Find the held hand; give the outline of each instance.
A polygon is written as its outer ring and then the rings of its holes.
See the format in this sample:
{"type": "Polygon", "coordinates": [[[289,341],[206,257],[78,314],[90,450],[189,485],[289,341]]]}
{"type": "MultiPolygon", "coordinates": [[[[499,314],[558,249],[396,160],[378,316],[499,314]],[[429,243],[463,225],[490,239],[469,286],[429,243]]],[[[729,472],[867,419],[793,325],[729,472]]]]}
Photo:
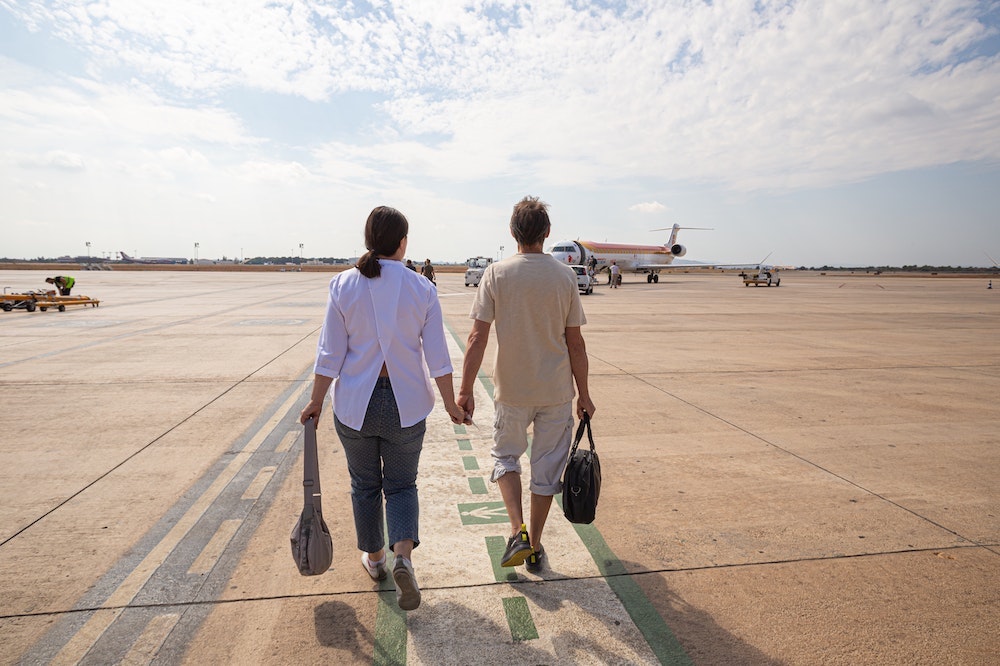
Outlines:
{"type": "Polygon", "coordinates": [[[465,417],[463,423],[471,424],[475,409],[475,400],[472,394],[465,395],[463,394],[458,396],[457,403],[458,407],[464,410],[465,417]]]}
{"type": "Polygon", "coordinates": [[[317,403],[310,401],[302,411],[300,415],[300,423],[305,424],[310,417],[314,417],[318,427],[319,422],[319,418],[322,411],[322,402],[317,403]]]}
{"type": "Polygon", "coordinates": [[[578,420],[582,420],[584,411],[592,418],[597,408],[589,397],[584,398],[582,397],[578,399],[576,413],[578,420]]]}
{"type": "Polygon", "coordinates": [[[455,403],[452,403],[446,406],[446,410],[449,414],[453,423],[458,424],[468,423],[465,411],[455,403]]]}

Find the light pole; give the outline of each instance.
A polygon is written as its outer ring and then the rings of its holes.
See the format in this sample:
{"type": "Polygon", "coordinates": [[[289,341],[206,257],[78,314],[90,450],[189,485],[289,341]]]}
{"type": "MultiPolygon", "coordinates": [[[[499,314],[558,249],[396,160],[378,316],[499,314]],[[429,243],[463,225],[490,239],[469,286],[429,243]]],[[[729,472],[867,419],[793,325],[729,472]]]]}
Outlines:
{"type": "Polygon", "coordinates": [[[499,246],[500,254],[499,259],[502,260],[503,258],[503,256],[504,246],[502,245],[499,246]]]}
{"type": "Polygon", "coordinates": [[[194,259],[196,265],[198,261],[198,251],[200,246],[200,242],[195,242],[194,245],[194,259]]]}
{"type": "Polygon", "coordinates": [[[91,242],[86,240],[85,244],[87,248],[88,263],[90,260],[90,254],[91,242]]]}

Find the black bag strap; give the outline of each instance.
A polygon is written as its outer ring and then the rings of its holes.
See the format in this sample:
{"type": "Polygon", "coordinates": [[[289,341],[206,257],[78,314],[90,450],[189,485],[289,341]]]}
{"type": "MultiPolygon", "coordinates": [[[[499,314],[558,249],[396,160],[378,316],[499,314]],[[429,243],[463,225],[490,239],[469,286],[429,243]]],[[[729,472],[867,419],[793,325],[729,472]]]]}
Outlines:
{"type": "Polygon", "coordinates": [[[569,456],[572,457],[582,439],[585,429],[588,438],[591,452],[596,454],[594,441],[592,433],[589,414],[584,410],[583,417],[579,424],[569,456]]]}
{"type": "Polygon", "coordinates": [[[316,422],[314,417],[310,417],[304,425],[305,434],[304,443],[304,453],[303,476],[304,498],[305,505],[312,506],[316,513],[321,513],[321,490],[319,473],[317,443],[316,438],[316,422]]]}

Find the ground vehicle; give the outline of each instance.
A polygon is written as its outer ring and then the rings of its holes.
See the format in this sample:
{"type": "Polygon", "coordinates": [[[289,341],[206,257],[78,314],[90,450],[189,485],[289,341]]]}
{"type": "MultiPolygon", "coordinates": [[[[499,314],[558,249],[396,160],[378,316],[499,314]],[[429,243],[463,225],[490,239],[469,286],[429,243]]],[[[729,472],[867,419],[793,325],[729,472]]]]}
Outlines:
{"type": "Polygon", "coordinates": [[[752,285],[757,286],[764,285],[769,287],[772,286],[780,286],[780,277],[777,276],[777,269],[760,269],[751,273],[744,272],[739,274],[743,279],[745,287],[752,285]]]}
{"type": "Polygon", "coordinates": [[[473,257],[466,260],[467,269],[465,273],[465,287],[474,286],[478,287],[484,271],[486,267],[492,263],[492,258],[482,257],[473,257]]]}
{"type": "Polygon", "coordinates": [[[593,293],[593,278],[589,275],[586,266],[574,265],[571,266],[576,274],[577,284],[581,294],[587,295],[593,293]]]}

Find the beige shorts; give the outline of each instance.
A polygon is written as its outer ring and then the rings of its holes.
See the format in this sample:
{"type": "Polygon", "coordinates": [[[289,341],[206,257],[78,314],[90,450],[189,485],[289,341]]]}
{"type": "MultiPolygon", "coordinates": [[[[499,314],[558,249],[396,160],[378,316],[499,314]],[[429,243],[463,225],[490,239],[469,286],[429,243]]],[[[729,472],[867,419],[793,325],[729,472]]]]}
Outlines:
{"type": "Polygon", "coordinates": [[[508,472],[521,473],[520,458],[528,448],[527,432],[529,425],[533,427],[530,461],[530,491],[538,495],[552,496],[560,492],[562,487],[561,480],[572,439],[574,420],[571,401],[560,405],[539,407],[524,407],[508,405],[499,403],[495,404],[494,443],[491,453],[495,461],[491,481],[495,481],[508,472]]]}

